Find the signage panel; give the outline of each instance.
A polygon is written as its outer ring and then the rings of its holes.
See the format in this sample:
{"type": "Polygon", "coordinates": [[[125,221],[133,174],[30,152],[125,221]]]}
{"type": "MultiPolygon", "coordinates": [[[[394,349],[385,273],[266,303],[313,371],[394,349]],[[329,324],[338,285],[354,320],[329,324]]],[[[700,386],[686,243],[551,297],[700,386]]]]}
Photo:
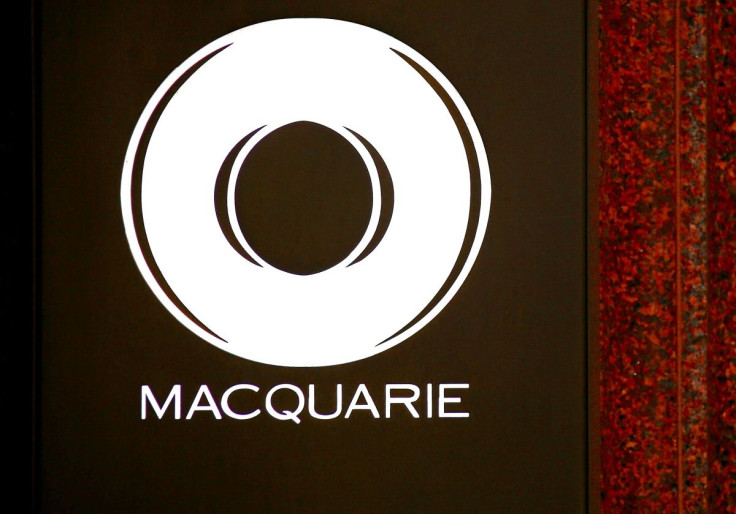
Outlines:
{"type": "Polygon", "coordinates": [[[582,512],[586,510],[586,332],[585,5],[524,2],[399,4],[395,2],[95,3],[45,1],[40,16],[40,258],[38,497],[43,512],[582,512]]]}

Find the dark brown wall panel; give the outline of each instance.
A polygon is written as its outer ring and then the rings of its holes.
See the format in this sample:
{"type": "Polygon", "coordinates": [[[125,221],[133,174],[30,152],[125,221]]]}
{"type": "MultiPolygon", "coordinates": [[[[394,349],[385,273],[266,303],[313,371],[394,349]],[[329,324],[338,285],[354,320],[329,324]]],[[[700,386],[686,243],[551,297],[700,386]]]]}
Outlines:
{"type": "MultiPolygon", "coordinates": [[[[586,507],[585,289],[585,4],[580,2],[499,1],[495,2],[301,1],[159,1],[97,2],[44,0],[39,15],[40,188],[41,296],[38,308],[40,328],[37,494],[41,511],[52,512],[584,512],[586,507]],[[481,252],[465,284],[441,314],[409,340],[374,357],[342,365],[315,368],[272,366],[237,358],[199,339],[166,311],[141,276],[130,251],[121,212],[121,175],[130,136],[150,97],[172,71],[205,44],[243,26],[286,17],[328,17],[360,23],[396,37],[428,57],[459,91],[479,127],[488,156],[493,186],[490,220],[481,252]],[[375,418],[366,411],[328,421],[307,418],[299,425],[269,417],[263,404],[265,393],[277,384],[314,385],[321,395],[344,384],[344,408],[362,382],[378,399],[392,383],[431,384],[466,383],[468,419],[415,419],[410,415],[375,418]],[[242,383],[260,385],[260,417],[242,421],[201,412],[191,419],[140,417],[142,385],[148,385],[160,397],[181,383],[185,416],[200,385],[207,384],[218,399],[228,387],[242,383]]],[[[321,396],[327,406],[335,397],[321,396]]]]}

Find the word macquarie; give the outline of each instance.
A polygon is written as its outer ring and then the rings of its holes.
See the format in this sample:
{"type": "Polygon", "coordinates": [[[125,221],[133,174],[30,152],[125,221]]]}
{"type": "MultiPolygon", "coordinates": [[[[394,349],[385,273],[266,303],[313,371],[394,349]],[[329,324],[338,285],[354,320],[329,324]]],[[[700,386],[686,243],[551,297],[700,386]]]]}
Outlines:
{"type": "MultiPolygon", "coordinates": [[[[431,383],[422,388],[413,384],[387,384],[379,397],[371,394],[365,384],[358,385],[343,413],[343,384],[336,384],[334,407],[331,402],[329,411],[325,412],[315,406],[328,402],[324,399],[317,401],[318,394],[313,383],[308,386],[306,393],[298,386],[290,384],[281,384],[273,387],[264,394],[257,385],[243,383],[227,388],[217,402],[208,385],[200,385],[187,411],[186,420],[208,416],[220,421],[224,416],[237,420],[247,420],[255,418],[265,413],[278,420],[300,423],[306,416],[319,420],[332,420],[342,416],[346,419],[356,415],[356,411],[362,411],[376,419],[383,417],[389,419],[397,409],[405,410],[414,418],[433,418],[435,411],[438,418],[468,418],[470,413],[462,411],[462,390],[469,389],[469,384],[439,384],[435,391],[431,383]],[[377,406],[374,396],[382,400],[382,410],[377,406]],[[419,401],[424,391],[424,400],[419,401]],[[251,407],[243,408],[244,403],[251,407]]],[[[183,390],[181,384],[173,385],[162,403],[147,384],[141,387],[141,420],[149,419],[149,407],[159,419],[173,415],[174,420],[182,419],[183,390]]]]}

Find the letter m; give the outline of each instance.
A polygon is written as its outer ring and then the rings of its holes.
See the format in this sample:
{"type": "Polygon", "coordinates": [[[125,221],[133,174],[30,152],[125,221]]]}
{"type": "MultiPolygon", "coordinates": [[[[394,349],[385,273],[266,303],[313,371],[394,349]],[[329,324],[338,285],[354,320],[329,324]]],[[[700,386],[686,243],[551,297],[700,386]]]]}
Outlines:
{"type": "Polygon", "coordinates": [[[162,407],[160,406],[149,386],[145,385],[141,386],[141,419],[147,419],[147,405],[149,402],[159,419],[163,418],[164,414],[172,402],[174,402],[174,419],[181,419],[181,385],[178,384],[173,386],[162,407]]]}

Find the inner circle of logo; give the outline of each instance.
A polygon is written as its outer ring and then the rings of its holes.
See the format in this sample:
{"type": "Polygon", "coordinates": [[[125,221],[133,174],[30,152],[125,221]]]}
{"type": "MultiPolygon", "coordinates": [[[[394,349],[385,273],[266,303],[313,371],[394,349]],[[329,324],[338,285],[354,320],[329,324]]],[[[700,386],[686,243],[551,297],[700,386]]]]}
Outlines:
{"type": "Polygon", "coordinates": [[[479,251],[488,220],[491,197],[490,175],[481,136],[464,102],[448,80],[425,58],[393,37],[361,25],[328,19],[285,19],[253,25],[224,36],[196,52],[166,79],[146,106],[131,137],[123,169],[121,200],[124,224],[131,251],[147,284],[170,313],[193,333],[221,349],[249,360],[281,366],[313,366],[336,365],[366,358],[399,344],[420,330],[446,306],[466,278],[479,251]],[[236,220],[235,187],[253,150],[272,133],[296,123],[318,124],[337,133],[355,149],[369,174],[373,200],[367,229],[348,256],[329,268],[310,274],[294,274],[274,267],[256,252],[236,220]]]}

